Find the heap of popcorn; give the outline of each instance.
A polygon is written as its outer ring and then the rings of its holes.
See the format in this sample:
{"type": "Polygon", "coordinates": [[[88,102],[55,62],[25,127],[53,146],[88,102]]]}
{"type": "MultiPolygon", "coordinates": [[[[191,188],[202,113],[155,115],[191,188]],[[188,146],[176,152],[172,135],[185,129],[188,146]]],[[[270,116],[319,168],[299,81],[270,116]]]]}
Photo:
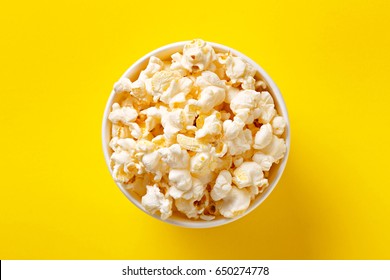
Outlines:
{"type": "Polygon", "coordinates": [[[166,219],[174,213],[181,213],[191,219],[212,220],[219,216],[231,218],[244,213],[254,199],[267,188],[270,168],[284,157],[286,150],[285,141],[282,137],[286,124],[284,119],[276,111],[273,98],[267,90],[267,85],[261,80],[255,78],[256,70],[244,60],[229,53],[216,53],[209,44],[201,40],[193,40],[185,45],[182,52],[173,54],[169,60],[163,61],[156,57],[151,57],[147,66],[140,74],[137,80],[133,82],[126,78],[121,78],[114,86],[117,103],[112,104],[112,110],[109,116],[112,126],[110,146],[113,151],[110,163],[114,179],[130,191],[142,197],[142,205],[148,213],[161,215],[161,219],[166,219]]]}

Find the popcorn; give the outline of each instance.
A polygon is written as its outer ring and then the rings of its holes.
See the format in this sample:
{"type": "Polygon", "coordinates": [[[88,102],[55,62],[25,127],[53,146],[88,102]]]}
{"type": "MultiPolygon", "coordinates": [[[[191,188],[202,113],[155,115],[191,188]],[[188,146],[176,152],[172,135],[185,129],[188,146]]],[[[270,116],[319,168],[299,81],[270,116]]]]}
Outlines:
{"type": "Polygon", "coordinates": [[[153,96],[147,92],[145,84],[145,82],[141,80],[136,80],[135,82],[131,83],[130,88],[130,96],[128,97],[128,101],[136,105],[137,109],[147,108],[150,104],[152,100],[153,96]]]}
{"type": "Polygon", "coordinates": [[[232,188],[232,177],[229,171],[225,170],[224,170],[219,173],[214,186],[210,194],[212,198],[214,201],[218,201],[226,197],[226,196],[230,191],[232,188]]]}
{"type": "Polygon", "coordinates": [[[210,86],[221,87],[219,88],[226,89],[226,83],[224,80],[220,80],[220,78],[214,73],[210,71],[205,71],[201,73],[201,75],[196,78],[196,81],[194,85],[198,87],[202,90],[210,86]]]}
{"type": "Polygon", "coordinates": [[[228,120],[224,121],[223,126],[224,135],[226,139],[231,140],[237,137],[242,130],[244,128],[245,124],[241,119],[237,118],[236,118],[232,121],[233,120],[228,120]]]}
{"type": "Polygon", "coordinates": [[[165,91],[163,93],[160,98],[160,100],[167,104],[172,108],[179,103],[183,103],[186,102],[186,98],[187,94],[191,91],[193,82],[191,79],[184,77],[179,79],[172,82],[169,88],[165,91]]]}
{"type": "Polygon", "coordinates": [[[167,140],[164,135],[159,135],[155,137],[150,141],[155,145],[155,146],[159,148],[159,149],[164,148],[168,145],[167,142],[167,140]]]}
{"type": "Polygon", "coordinates": [[[277,113],[272,95],[267,91],[267,85],[260,79],[255,78],[256,70],[243,59],[230,54],[216,54],[210,45],[201,40],[194,40],[185,45],[183,52],[175,53],[167,60],[151,57],[146,68],[140,74],[137,80],[131,81],[127,78],[121,78],[114,84],[114,91],[117,95],[108,118],[111,122],[111,139],[109,145],[112,150],[110,165],[114,179],[128,191],[141,198],[141,202],[146,211],[152,214],[159,214],[162,219],[167,219],[176,212],[180,212],[190,219],[213,220],[219,216],[233,218],[245,212],[252,201],[268,187],[269,172],[286,154],[286,141],[282,138],[286,125],[284,118],[277,113]]]}
{"type": "Polygon", "coordinates": [[[231,114],[225,111],[222,111],[220,112],[221,116],[221,120],[223,121],[227,120],[231,118],[231,114]]]}
{"type": "Polygon", "coordinates": [[[135,174],[141,167],[134,162],[135,147],[136,143],[133,139],[128,138],[124,139],[113,138],[110,143],[110,147],[115,151],[111,156],[111,164],[113,167],[113,175],[114,179],[121,183],[126,183],[133,178],[135,174]]]}
{"type": "Polygon", "coordinates": [[[192,187],[192,178],[190,173],[189,170],[185,169],[171,169],[169,173],[169,182],[171,186],[169,190],[169,194],[175,199],[181,197],[185,192],[190,190],[192,187]]]}
{"type": "Polygon", "coordinates": [[[227,89],[227,93],[226,93],[224,102],[228,104],[230,104],[232,100],[240,91],[241,90],[237,88],[232,86],[228,86],[227,89]]]}
{"type": "Polygon", "coordinates": [[[261,92],[261,98],[260,96],[259,106],[261,110],[260,116],[259,116],[262,123],[269,123],[275,115],[276,114],[276,110],[274,108],[274,102],[272,97],[269,92],[265,91],[261,92]]]}
{"type": "Polygon", "coordinates": [[[243,162],[239,167],[234,170],[233,175],[233,181],[236,186],[241,189],[247,187],[255,186],[259,186],[262,185],[262,180],[264,177],[261,166],[258,163],[254,162],[243,162]]]}
{"type": "Polygon", "coordinates": [[[140,81],[142,80],[138,80],[133,83],[130,84],[130,91],[129,89],[130,94],[139,100],[140,100],[146,97],[147,92],[146,94],[145,86],[144,82],[140,81]]]}
{"type": "Polygon", "coordinates": [[[160,110],[154,107],[150,107],[140,112],[142,114],[147,115],[147,119],[145,120],[146,128],[149,131],[153,130],[157,125],[161,123],[161,114],[160,110]]]}
{"type": "Polygon", "coordinates": [[[212,153],[217,157],[222,158],[220,157],[224,157],[228,150],[228,146],[223,142],[219,140],[213,148],[211,148],[212,153]]]}
{"type": "Polygon", "coordinates": [[[215,181],[217,174],[215,172],[211,171],[207,173],[203,173],[193,174],[193,177],[199,179],[202,184],[205,185],[209,184],[215,181]]]}
{"type": "Polygon", "coordinates": [[[269,145],[262,149],[260,150],[265,154],[273,157],[275,163],[276,162],[277,162],[284,157],[286,150],[285,140],[274,135],[269,145]]]}
{"type": "Polygon", "coordinates": [[[189,163],[190,159],[187,151],[186,150],[182,150],[179,144],[174,144],[168,148],[163,148],[158,150],[159,154],[161,155],[162,159],[170,168],[177,169],[186,169],[189,167],[189,163]]]}
{"type": "Polygon", "coordinates": [[[222,130],[222,123],[218,117],[214,114],[205,118],[204,123],[202,128],[195,132],[195,138],[202,138],[208,136],[215,136],[220,135],[220,134],[222,130]]]}
{"type": "Polygon", "coordinates": [[[232,218],[237,216],[245,212],[245,210],[249,207],[250,203],[250,193],[245,189],[239,189],[235,187],[232,187],[232,188],[224,198],[220,201],[216,202],[217,208],[222,215],[227,218],[232,218]]]}
{"type": "Polygon", "coordinates": [[[185,121],[185,128],[188,130],[196,130],[194,123],[197,116],[197,112],[195,108],[192,105],[188,104],[184,106],[184,112],[186,116],[185,121]]]}
{"type": "Polygon", "coordinates": [[[262,193],[265,189],[265,188],[269,186],[268,179],[264,178],[260,180],[258,185],[253,185],[248,188],[247,188],[250,194],[252,200],[260,193],[262,193]]]}
{"type": "Polygon", "coordinates": [[[177,134],[177,141],[181,147],[187,150],[195,152],[201,152],[207,149],[207,146],[199,140],[194,138],[189,137],[182,134],[177,134]]]}
{"type": "Polygon", "coordinates": [[[145,186],[153,184],[153,179],[149,176],[145,175],[147,176],[137,177],[135,178],[133,182],[126,184],[125,187],[126,189],[135,193],[140,197],[142,197],[146,194],[147,190],[146,190],[145,186]]]}
{"type": "Polygon", "coordinates": [[[113,124],[112,127],[112,131],[111,133],[112,137],[125,138],[126,138],[130,137],[130,132],[128,128],[129,127],[122,126],[119,124],[113,124]]]}
{"type": "Polygon", "coordinates": [[[160,153],[157,151],[153,151],[153,152],[145,154],[142,158],[142,162],[144,166],[146,171],[150,173],[155,174],[154,180],[156,181],[160,181],[162,176],[164,173],[165,166],[162,164],[161,157],[160,153]]]}
{"type": "Polygon", "coordinates": [[[179,53],[175,53],[170,57],[172,58],[172,62],[170,66],[170,70],[174,70],[179,72],[181,75],[185,76],[189,74],[189,71],[182,65],[181,61],[183,56],[179,53]]]}
{"type": "Polygon", "coordinates": [[[118,149],[118,150],[113,153],[111,157],[111,161],[117,165],[123,165],[129,163],[129,162],[131,159],[131,153],[125,150],[118,149]]]}
{"type": "Polygon", "coordinates": [[[146,69],[142,71],[141,72],[138,80],[143,81],[145,82],[148,78],[149,79],[156,73],[162,69],[164,65],[162,61],[158,58],[154,56],[152,56],[149,60],[149,62],[146,69]]]}
{"type": "Polygon", "coordinates": [[[237,156],[233,161],[233,162],[235,166],[235,167],[239,167],[244,161],[244,158],[240,157],[242,156],[237,156]]]}
{"type": "Polygon", "coordinates": [[[181,198],[177,198],[179,199],[175,199],[175,205],[179,212],[184,213],[187,217],[191,219],[192,218],[196,219],[199,218],[199,212],[198,208],[194,205],[194,201],[195,203],[196,199],[189,199],[189,200],[181,198]]]}
{"type": "MultiPolygon", "coordinates": [[[[184,122],[185,120],[185,114],[183,109],[175,109],[171,111],[169,111],[165,109],[166,110],[160,110],[161,114],[161,123],[164,128],[164,135],[169,139],[171,138],[181,130],[185,128],[184,122]]],[[[161,109],[165,107],[160,107],[161,109]]]]}
{"type": "Polygon", "coordinates": [[[179,72],[175,71],[167,71],[163,70],[163,71],[156,72],[151,78],[146,81],[146,88],[147,92],[153,96],[153,101],[156,102],[160,99],[161,95],[168,89],[170,85],[175,79],[179,79],[181,76],[179,72]]]}
{"type": "Polygon", "coordinates": [[[202,40],[194,40],[184,46],[183,53],[181,58],[181,62],[182,66],[190,72],[194,72],[201,71],[208,69],[211,65],[213,61],[217,59],[216,55],[212,47],[208,44],[202,40]]]}
{"type": "Polygon", "coordinates": [[[241,154],[250,149],[252,145],[252,132],[248,129],[242,130],[245,124],[238,118],[232,121],[227,119],[223,124],[223,127],[225,138],[226,143],[228,147],[229,153],[232,155],[236,155],[241,154]]]}
{"type": "Polygon", "coordinates": [[[272,125],[273,131],[276,136],[281,136],[283,134],[286,124],[284,118],[280,116],[275,116],[272,121],[272,125]]]}
{"type": "Polygon", "coordinates": [[[191,158],[190,163],[190,169],[191,173],[199,175],[203,175],[215,170],[216,168],[216,161],[212,154],[211,154],[207,152],[200,152],[202,153],[197,153],[191,158]]]}
{"type": "Polygon", "coordinates": [[[123,165],[119,165],[115,164],[113,168],[112,174],[115,180],[120,183],[126,183],[130,181],[134,176],[135,175],[130,173],[130,175],[124,172],[123,165]]]}
{"type": "Polygon", "coordinates": [[[185,199],[191,199],[200,200],[204,194],[204,192],[206,188],[206,184],[205,184],[200,180],[198,178],[192,177],[192,187],[186,192],[182,194],[184,195],[180,196],[185,199]]]}
{"type": "Polygon", "coordinates": [[[140,127],[137,123],[129,123],[128,126],[129,127],[131,136],[135,138],[136,139],[140,139],[142,135],[142,131],[140,127]]]}
{"type": "Polygon", "coordinates": [[[223,54],[218,57],[219,63],[226,65],[226,74],[230,79],[233,84],[237,83],[241,83],[242,89],[255,89],[255,81],[254,76],[256,72],[253,66],[245,62],[242,58],[236,57],[229,55],[223,54]]]}
{"type": "Polygon", "coordinates": [[[256,91],[266,90],[267,88],[267,86],[264,81],[260,80],[255,82],[255,87],[256,91]]]}
{"type": "Polygon", "coordinates": [[[154,143],[148,140],[144,139],[137,140],[135,148],[136,152],[142,154],[149,153],[155,150],[155,148],[156,148],[154,143]]]}
{"type": "Polygon", "coordinates": [[[186,101],[186,96],[191,90],[193,82],[190,78],[184,77],[177,71],[168,71],[164,70],[155,73],[151,79],[150,83],[150,87],[149,91],[153,97],[154,101],[160,100],[172,108],[177,103],[182,103],[186,101]]]}
{"type": "Polygon", "coordinates": [[[230,107],[234,114],[243,121],[247,124],[253,123],[255,119],[259,118],[262,113],[262,109],[258,105],[261,99],[261,94],[253,90],[244,90],[239,92],[235,96],[230,103],[230,107]]]}
{"type": "Polygon", "coordinates": [[[112,106],[112,110],[108,117],[110,121],[114,124],[123,123],[121,124],[128,125],[136,119],[138,115],[138,113],[134,108],[126,107],[122,107],[122,109],[118,103],[114,103],[112,106]]]}
{"type": "Polygon", "coordinates": [[[238,155],[243,153],[250,149],[252,145],[252,135],[250,130],[249,129],[245,129],[242,133],[239,134],[237,138],[233,139],[234,140],[227,141],[228,148],[231,155],[238,155]]]}
{"type": "Polygon", "coordinates": [[[219,87],[213,86],[208,86],[201,91],[200,96],[198,100],[189,100],[189,104],[191,104],[195,105],[199,107],[200,112],[208,112],[216,106],[221,104],[224,101],[225,97],[225,90],[219,87]]]}
{"type": "Polygon", "coordinates": [[[207,191],[205,189],[204,193],[201,198],[197,199],[196,198],[188,199],[180,198],[175,200],[175,205],[178,210],[180,212],[185,214],[188,218],[192,218],[197,219],[201,216],[208,216],[204,214],[205,208],[206,210],[209,205],[209,195],[207,191]]]}
{"type": "Polygon", "coordinates": [[[265,154],[261,152],[258,152],[253,155],[252,160],[260,165],[262,170],[265,171],[269,171],[272,165],[275,161],[275,160],[272,156],[268,155],[265,154]]]}
{"type": "Polygon", "coordinates": [[[160,191],[156,184],[152,186],[146,186],[147,192],[142,198],[142,204],[145,208],[145,210],[154,215],[157,211],[161,213],[161,218],[164,220],[171,216],[172,214],[172,199],[168,198],[165,197],[160,191]]]}
{"type": "Polygon", "coordinates": [[[114,89],[115,93],[130,92],[131,90],[131,85],[132,85],[131,81],[127,78],[120,78],[114,85],[114,89]]]}
{"type": "Polygon", "coordinates": [[[272,139],[272,127],[270,124],[266,124],[261,126],[260,130],[256,133],[253,147],[256,149],[260,149],[264,148],[269,145],[272,139]]]}

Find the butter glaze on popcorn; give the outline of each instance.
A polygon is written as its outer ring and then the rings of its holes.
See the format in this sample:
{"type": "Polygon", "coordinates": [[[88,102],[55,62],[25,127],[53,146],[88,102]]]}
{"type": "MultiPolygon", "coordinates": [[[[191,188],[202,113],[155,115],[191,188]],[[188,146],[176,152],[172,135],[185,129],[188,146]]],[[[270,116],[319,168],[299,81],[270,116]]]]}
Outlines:
{"type": "Polygon", "coordinates": [[[149,213],[160,213],[162,219],[167,219],[172,213],[172,204],[180,212],[193,219],[211,220],[220,214],[229,219],[241,214],[249,207],[251,201],[268,186],[268,181],[263,171],[267,171],[285,155],[286,148],[284,139],[280,137],[284,133],[285,123],[283,118],[277,115],[272,97],[268,92],[264,82],[254,78],[256,71],[242,59],[228,54],[216,54],[210,45],[200,40],[195,40],[184,47],[183,53],[172,54],[172,61],[164,61],[152,56],[147,67],[134,82],[122,78],[114,87],[116,93],[125,97],[112,110],[109,118],[113,125],[110,146],[113,150],[111,161],[114,179],[125,184],[130,191],[134,191],[142,196],[142,204],[149,213]],[[134,140],[126,150],[119,143],[120,138],[134,140]],[[267,135],[259,134],[256,144],[256,137],[262,127],[268,125],[267,135]],[[253,125],[254,121],[258,123],[261,127],[253,125]],[[271,126],[271,138],[268,132],[271,126]],[[137,145],[145,147],[140,150],[137,145]]]}

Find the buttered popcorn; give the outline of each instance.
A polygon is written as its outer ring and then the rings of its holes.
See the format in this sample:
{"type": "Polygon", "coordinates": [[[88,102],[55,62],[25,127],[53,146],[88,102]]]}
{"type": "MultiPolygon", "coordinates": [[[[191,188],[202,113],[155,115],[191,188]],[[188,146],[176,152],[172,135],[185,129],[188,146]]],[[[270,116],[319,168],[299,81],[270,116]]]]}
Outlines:
{"type": "Polygon", "coordinates": [[[265,82],[255,76],[256,72],[255,68],[244,60],[229,53],[216,53],[212,46],[201,40],[193,40],[185,45],[182,52],[175,53],[167,60],[151,57],[147,66],[140,74],[137,80],[131,81],[127,78],[121,78],[114,86],[116,100],[108,117],[112,125],[110,146],[112,152],[110,165],[114,179],[123,185],[127,190],[140,196],[143,207],[152,214],[158,214],[165,220],[175,213],[180,213],[190,219],[212,220],[219,216],[232,218],[245,212],[252,201],[269,186],[268,177],[273,165],[279,163],[286,153],[286,145],[283,137],[286,126],[284,118],[277,113],[272,96],[268,91],[265,82]]]}

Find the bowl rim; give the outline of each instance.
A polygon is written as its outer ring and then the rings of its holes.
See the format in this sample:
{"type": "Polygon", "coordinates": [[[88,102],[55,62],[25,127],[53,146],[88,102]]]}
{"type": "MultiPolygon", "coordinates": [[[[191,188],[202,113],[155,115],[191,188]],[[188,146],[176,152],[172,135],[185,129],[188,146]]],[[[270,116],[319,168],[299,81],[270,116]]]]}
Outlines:
{"type": "MultiPolygon", "coordinates": [[[[171,217],[165,220],[161,219],[160,215],[148,213],[139,201],[130,194],[121,183],[114,181],[123,194],[138,208],[147,214],[163,222],[178,226],[189,228],[208,228],[215,227],[231,223],[247,215],[262,204],[275,188],[281,177],[285,169],[288,159],[291,141],[290,140],[290,123],[287,108],[281,92],[275,83],[262,67],[250,58],[238,51],[230,47],[217,43],[207,41],[212,47],[224,51],[229,52],[234,55],[240,57],[253,66],[270,88],[275,103],[279,106],[278,113],[284,117],[286,123],[285,134],[286,151],[285,155],[279,164],[279,167],[273,180],[258,200],[252,203],[244,213],[233,218],[222,218],[210,221],[198,220],[179,220],[171,217]]],[[[191,41],[191,40],[172,43],[158,48],[146,54],[133,63],[123,74],[120,78],[128,78],[133,71],[139,71],[138,67],[152,56],[157,56],[162,53],[171,50],[175,50],[191,41]]],[[[112,171],[110,167],[109,146],[109,142],[106,141],[107,135],[108,116],[110,112],[113,101],[116,95],[113,88],[106,103],[103,116],[102,129],[102,146],[106,164],[112,178],[112,171]]]]}

